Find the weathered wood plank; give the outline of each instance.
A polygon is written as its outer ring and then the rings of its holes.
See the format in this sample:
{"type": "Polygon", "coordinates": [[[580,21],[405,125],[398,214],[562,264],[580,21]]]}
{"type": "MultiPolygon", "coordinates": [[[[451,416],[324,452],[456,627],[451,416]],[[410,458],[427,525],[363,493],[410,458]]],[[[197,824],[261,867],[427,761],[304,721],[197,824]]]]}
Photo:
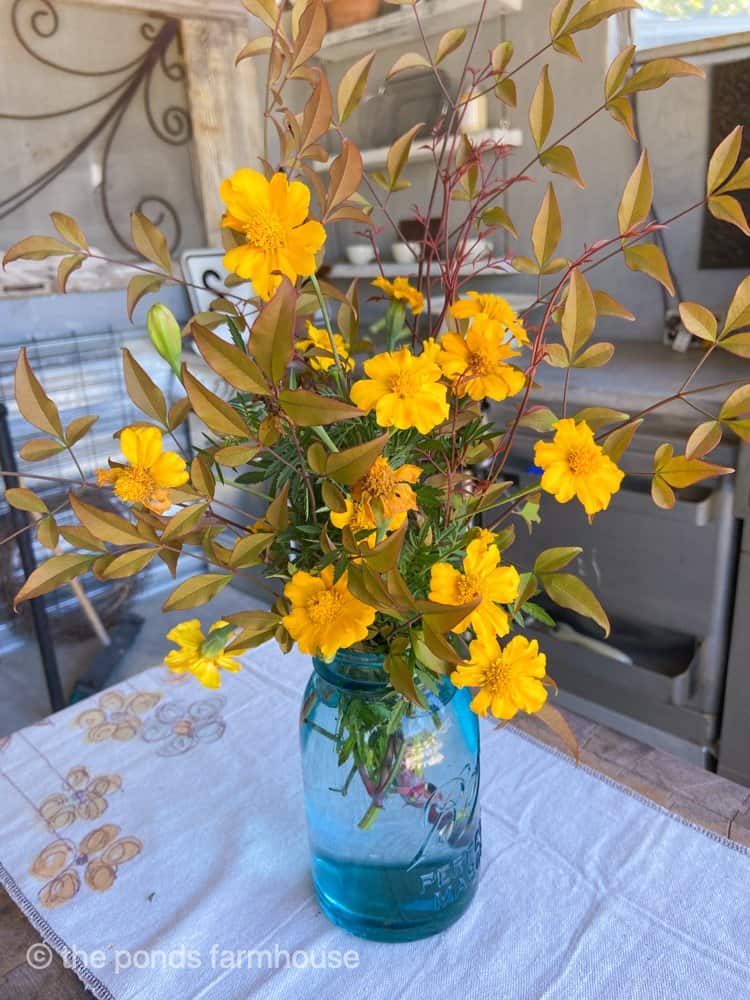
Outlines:
{"type": "Polygon", "coordinates": [[[220,223],[223,207],[219,194],[219,183],[237,169],[248,166],[259,169],[258,157],[262,154],[262,121],[256,74],[252,59],[244,61],[235,69],[233,60],[250,36],[240,24],[223,21],[189,19],[182,22],[181,28],[191,114],[194,134],[195,172],[202,199],[207,238],[210,245],[221,246],[220,223]]]}
{"type": "Polygon", "coordinates": [[[71,969],[66,969],[60,957],[52,953],[49,967],[42,970],[31,969],[26,960],[27,951],[30,946],[41,941],[40,937],[2,887],[0,887],[0,1000],[74,1000],[91,997],[71,969]]]}

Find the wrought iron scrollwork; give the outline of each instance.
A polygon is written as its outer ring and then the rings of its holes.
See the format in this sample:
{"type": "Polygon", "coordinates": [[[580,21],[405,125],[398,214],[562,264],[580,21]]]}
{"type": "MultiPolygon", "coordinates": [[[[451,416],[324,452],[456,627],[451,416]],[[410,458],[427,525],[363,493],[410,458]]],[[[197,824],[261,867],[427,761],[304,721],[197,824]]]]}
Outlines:
{"type": "MultiPolygon", "coordinates": [[[[104,107],[96,120],[79,139],[45,170],[19,189],[0,199],[0,220],[10,215],[45,189],[86,151],[98,139],[103,138],[99,192],[101,207],[109,229],[116,241],[128,252],[135,254],[136,250],[116,224],[109,201],[109,178],[110,156],[124,117],[138,97],[142,96],[145,116],[151,131],[158,140],[171,146],[184,146],[193,137],[188,107],[172,104],[157,111],[154,107],[152,88],[157,72],[172,82],[182,82],[186,76],[181,57],[178,21],[150,15],[140,26],[140,35],[148,45],[136,57],[115,67],[98,70],[67,65],[58,62],[39,50],[39,43],[54,37],[61,28],[61,15],[51,0],[14,0],[10,12],[11,31],[20,46],[38,63],[66,76],[102,80],[104,90],[85,101],[65,107],[28,114],[0,110],[0,120],[41,121],[60,118],[100,105],[104,107]]],[[[169,200],[160,194],[150,193],[142,196],[134,207],[148,215],[165,233],[173,252],[180,246],[182,231],[178,213],[169,200]]]]}

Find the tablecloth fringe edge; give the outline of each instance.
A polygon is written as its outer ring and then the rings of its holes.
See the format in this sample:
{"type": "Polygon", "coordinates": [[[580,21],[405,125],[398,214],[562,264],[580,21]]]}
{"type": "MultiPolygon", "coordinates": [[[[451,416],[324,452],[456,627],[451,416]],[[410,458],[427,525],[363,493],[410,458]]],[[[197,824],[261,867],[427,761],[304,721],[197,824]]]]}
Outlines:
{"type": "Polygon", "coordinates": [[[66,964],[76,975],[87,990],[100,1000],[117,1000],[109,988],[97,978],[49,924],[45,918],[33,905],[4,866],[0,863],[0,883],[34,929],[41,935],[43,940],[66,964]]]}

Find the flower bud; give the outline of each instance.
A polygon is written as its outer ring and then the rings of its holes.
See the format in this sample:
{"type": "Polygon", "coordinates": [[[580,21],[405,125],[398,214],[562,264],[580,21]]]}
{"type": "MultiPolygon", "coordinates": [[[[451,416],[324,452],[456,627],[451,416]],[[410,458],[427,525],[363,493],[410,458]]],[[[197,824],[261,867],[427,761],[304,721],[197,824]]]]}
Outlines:
{"type": "Polygon", "coordinates": [[[161,303],[157,303],[150,308],[147,315],[147,330],[152,343],[160,356],[166,360],[176,375],[180,377],[180,370],[182,347],[181,329],[177,321],[169,308],[161,303]]]}

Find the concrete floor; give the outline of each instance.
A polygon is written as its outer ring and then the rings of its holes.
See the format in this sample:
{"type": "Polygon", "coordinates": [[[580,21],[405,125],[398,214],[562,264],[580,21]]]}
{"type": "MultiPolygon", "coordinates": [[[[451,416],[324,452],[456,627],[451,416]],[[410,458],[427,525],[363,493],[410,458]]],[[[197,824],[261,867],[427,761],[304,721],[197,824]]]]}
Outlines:
{"type": "MultiPolygon", "coordinates": [[[[190,611],[161,613],[160,605],[174,585],[170,585],[163,591],[154,591],[133,601],[128,610],[143,617],[144,623],[135,641],[110,675],[107,684],[114,684],[145,669],[159,664],[168,650],[175,647],[165,639],[165,632],[181,621],[196,617],[207,627],[225,614],[263,606],[256,598],[229,586],[209,605],[190,611]]],[[[38,651],[34,640],[20,643],[14,650],[0,654],[0,738],[46,717],[51,711],[38,651]]],[[[60,672],[66,696],[70,695],[78,678],[84,674],[95,656],[103,648],[94,638],[83,642],[59,642],[56,647],[60,672]]]]}

